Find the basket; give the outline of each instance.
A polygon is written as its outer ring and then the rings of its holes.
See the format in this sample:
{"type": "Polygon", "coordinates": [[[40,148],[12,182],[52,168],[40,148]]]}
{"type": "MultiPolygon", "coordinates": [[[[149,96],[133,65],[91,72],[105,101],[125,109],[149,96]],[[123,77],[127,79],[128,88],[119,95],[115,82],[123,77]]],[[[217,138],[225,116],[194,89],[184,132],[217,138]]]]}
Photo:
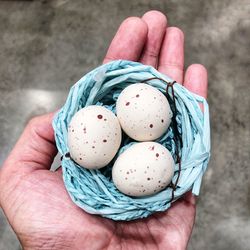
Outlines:
{"type": "MultiPolygon", "coordinates": [[[[152,67],[144,65],[140,63],[122,60],[117,60],[99,67],[86,74],[76,83],[71,88],[65,104],[54,117],[53,124],[57,148],[62,156],[62,161],[63,179],[67,190],[73,202],[87,212],[91,214],[97,214],[115,220],[132,220],[140,218],[144,218],[155,212],[167,210],[172,204],[186,193],[191,190],[193,194],[198,195],[200,188],[203,175],[207,167],[210,155],[210,136],[209,113],[208,104],[204,98],[188,91],[185,87],[175,82],[170,78],[162,74],[152,67]],[[111,172],[115,157],[108,166],[98,170],[89,170],[81,167],[74,162],[69,156],[69,150],[67,142],[67,128],[74,114],[80,109],[86,106],[93,105],[102,105],[116,113],[115,107],[115,103],[121,91],[131,83],[146,82],[166,94],[169,100],[175,103],[175,115],[174,117],[177,131],[173,127],[174,123],[173,121],[166,133],[160,138],[156,140],[170,151],[175,161],[175,173],[171,183],[176,183],[175,187],[170,185],[159,193],[150,196],[133,198],[122,193],[115,187],[111,177],[111,172]],[[176,136],[178,131],[182,143],[177,143],[176,136]],[[202,112],[198,104],[202,103],[204,107],[204,112],[202,112]]],[[[124,136],[118,153],[116,157],[129,147],[135,142],[126,136],[124,136]]]]}

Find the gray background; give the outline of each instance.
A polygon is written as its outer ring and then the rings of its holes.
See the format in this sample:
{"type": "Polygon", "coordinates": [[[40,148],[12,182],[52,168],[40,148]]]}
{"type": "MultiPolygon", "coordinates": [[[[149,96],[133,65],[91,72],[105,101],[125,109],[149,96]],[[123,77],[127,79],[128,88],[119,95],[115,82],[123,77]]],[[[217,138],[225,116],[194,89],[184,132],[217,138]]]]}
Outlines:
{"type": "MultiPolygon", "coordinates": [[[[208,1],[190,0],[169,1],[161,0],[78,0],[72,1],[59,0],[55,1],[0,1],[0,150],[0,166],[11,149],[29,118],[36,115],[55,110],[63,104],[70,86],[84,74],[101,63],[108,46],[116,30],[123,19],[131,15],[140,16],[147,10],[157,9],[168,15],[170,25],[178,26],[185,32],[186,46],[186,66],[192,63],[202,63],[209,69],[209,101],[211,112],[212,144],[212,157],[209,168],[204,178],[200,197],[198,201],[196,223],[189,246],[189,250],[204,249],[250,249],[250,168],[249,164],[250,132],[249,102],[250,86],[249,78],[250,24],[250,1],[242,0],[212,0],[208,1]]],[[[0,214],[0,250],[18,249],[19,245],[14,234],[8,225],[2,214],[0,214]]]]}

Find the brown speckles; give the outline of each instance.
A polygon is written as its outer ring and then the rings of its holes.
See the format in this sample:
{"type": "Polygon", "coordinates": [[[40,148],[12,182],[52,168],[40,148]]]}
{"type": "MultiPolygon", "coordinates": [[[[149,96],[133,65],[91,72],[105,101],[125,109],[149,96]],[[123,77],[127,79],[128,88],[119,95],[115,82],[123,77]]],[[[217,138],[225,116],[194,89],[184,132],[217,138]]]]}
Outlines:
{"type": "Polygon", "coordinates": [[[161,180],[159,180],[158,183],[161,183],[161,180]]]}
{"type": "Polygon", "coordinates": [[[152,128],[153,128],[153,124],[150,124],[149,127],[152,128]]]}
{"type": "Polygon", "coordinates": [[[147,169],[149,169],[149,166],[147,166],[147,169]]]}
{"type": "Polygon", "coordinates": [[[159,153],[156,153],[156,157],[159,157],[159,153]]]}
{"type": "Polygon", "coordinates": [[[145,190],[144,188],[143,192],[147,191],[145,190]]]}
{"type": "Polygon", "coordinates": [[[80,160],[82,160],[81,156],[79,159],[80,160]]]}
{"type": "Polygon", "coordinates": [[[164,119],[162,119],[161,122],[164,123],[164,119]]]}
{"type": "Polygon", "coordinates": [[[92,146],[93,150],[95,147],[96,146],[92,146]]]}
{"type": "Polygon", "coordinates": [[[130,102],[126,102],[126,104],[124,105],[129,106],[130,104],[130,102]]]}
{"type": "Polygon", "coordinates": [[[83,128],[84,134],[86,134],[86,127],[83,128]]]}
{"type": "Polygon", "coordinates": [[[144,174],[147,174],[147,171],[144,171],[144,174]]]}
{"type": "Polygon", "coordinates": [[[126,178],[125,176],[125,180],[128,180],[127,176],[126,178]]]}
{"type": "Polygon", "coordinates": [[[155,147],[153,146],[149,148],[151,151],[154,151],[155,147]]]}
{"type": "Polygon", "coordinates": [[[98,119],[102,119],[104,117],[100,114],[98,115],[97,116],[98,119]]]}
{"type": "Polygon", "coordinates": [[[129,174],[129,171],[127,171],[126,174],[129,174]]]}
{"type": "Polygon", "coordinates": [[[136,96],[138,99],[140,95],[138,94],[136,96]]]}
{"type": "Polygon", "coordinates": [[[104,121],[107,121],[106,117],[105,119],[104,117],[104,121]]]}
{"type": "Polygon", "coordinates": [[[105,139],[102,141],[105,143],[108,141],[105,139]]]}
{"type": "Polygon", "coordinates": [[[146,179],[149,181],[152,179],[149,177],[146,179]]]}

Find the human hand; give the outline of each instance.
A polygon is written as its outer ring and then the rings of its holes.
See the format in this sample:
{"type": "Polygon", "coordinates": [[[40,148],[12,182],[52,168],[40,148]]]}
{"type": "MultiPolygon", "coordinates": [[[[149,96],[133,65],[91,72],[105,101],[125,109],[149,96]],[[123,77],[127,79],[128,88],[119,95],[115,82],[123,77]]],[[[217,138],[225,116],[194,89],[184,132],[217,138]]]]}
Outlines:
{"type": "MultiPolygon", "coordinates": [[[[86,213],[72,202],[64,186],[61,169],[55,172],[48,171],[57,152],[54,139],[54,133],[51,125],[53,114],[42,116],[33,118],[28,124],[20,138],[4,164],[0,172],[0,204],[8,220],[18,237],[24,249],[151,249],[185,249],[191,234],[195,215],[195,198],[189,193],[177,201],[166,212],[156,213],[147,218],[129,222],[117,222],[97,216],[86,213]]],[[[206,98],[207,92],[207,74],[204,67],[196,64],[189,66],[184,75],[184,35],[180,29],[172,27],[167,28],[167,21],[164,15],[156,11],[149,11],[141,18],[132,17],[127,19],[122,23],[109,48],[103,63],[118,59],[124,59],[141,62],[153,66],[163,73],[167,74],[190,90],[206,98]]]]}

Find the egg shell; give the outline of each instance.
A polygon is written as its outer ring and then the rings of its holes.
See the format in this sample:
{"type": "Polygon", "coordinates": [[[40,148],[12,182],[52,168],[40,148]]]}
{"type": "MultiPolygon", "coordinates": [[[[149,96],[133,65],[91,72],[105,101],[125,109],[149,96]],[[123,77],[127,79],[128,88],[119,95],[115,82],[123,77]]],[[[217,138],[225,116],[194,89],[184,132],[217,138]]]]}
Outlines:
{"type": "Polygon", "coordinates": [[[162,190],[167,187],[170,183],[173,177],[174,173],[174,161],[170,152],[165,147],[158,143],[154,142],[142,142],[134,144],[123,152],[117,159],[114,164],[112,171],[112,178],[114,183],[118,190],[127,195],[132,196],[142,196],[151,195],[156,193],[162,190]]]}
{"type": "Polygon", "coordinates": [[[128,136],[138,141],[149,141],[157,139],[165,133],[171,123],[171,119],[173,115],[169,104],[167,99],[162,92],[161,92],[156,88],[144,83],[138,83],[130,85],[123,90],[120,94],[117,101],[116,105],[117,115],[122,128],[128,136]]]}
{"type": "Polygon", "coordinates": [[[90,169],[98,169],[107,165],[113,158],[117,152],[119,148],[121,141],[121,128],[119,122],[117,118],[111,111],[104,107],[100,106],[96,106],[92,105],[82,109],[77,112],[73,117],[69,125],[68,130],[68,145],[70,153],[72,159],[81,166],[90,169]]]}

